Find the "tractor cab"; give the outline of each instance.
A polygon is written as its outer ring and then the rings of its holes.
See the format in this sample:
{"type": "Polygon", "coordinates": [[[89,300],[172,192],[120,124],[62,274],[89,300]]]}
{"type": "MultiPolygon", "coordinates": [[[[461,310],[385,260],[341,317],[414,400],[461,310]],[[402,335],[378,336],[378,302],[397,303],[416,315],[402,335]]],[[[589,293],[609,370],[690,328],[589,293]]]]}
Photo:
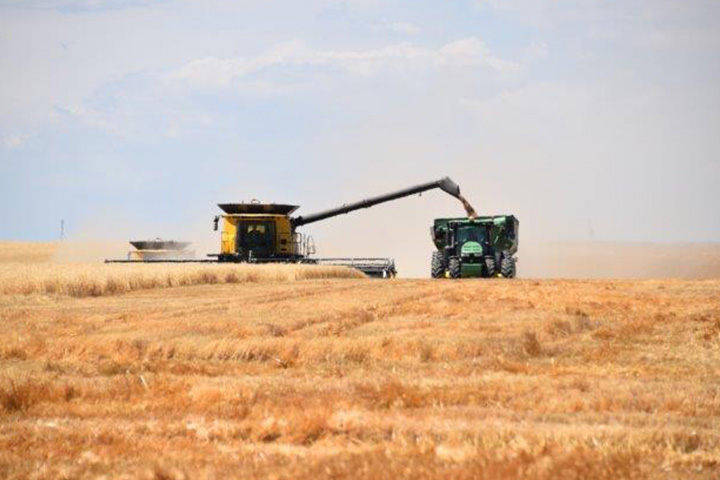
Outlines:
{"type": "Polygon", "coordinates": [[[455,242],[459,245],[463,245],[468,242],[472,242],[480,244],[482,246],[488,244],[490,236],[489,226],[487,225],[471,223],[473,224],[462,223],[460,224],[454,224],[453,229],[455,238],[455,242]]]}
{"type": "Polygon", "coordinates": [[[431,235],[437,250],[433,253],[431,261],[431,273],[434,278],[448,277],[452,278],[471,277],[495,277],[500,276],[508,278],[514,277],[516,273],[516,261],[518,222],[513,215],[502,215],[489,217],[436,219],[431,230],[431,235]]]}

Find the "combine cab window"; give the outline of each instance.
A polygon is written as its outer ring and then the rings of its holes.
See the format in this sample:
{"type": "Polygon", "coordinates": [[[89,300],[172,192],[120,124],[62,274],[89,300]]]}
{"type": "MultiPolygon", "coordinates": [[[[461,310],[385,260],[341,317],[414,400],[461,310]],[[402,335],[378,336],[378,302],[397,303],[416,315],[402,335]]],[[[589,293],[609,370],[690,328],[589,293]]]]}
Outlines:
{"type": "Polygon", "coordinates": [[[459,244],[464,244],[465,242],[472,241],[477,242],[482,244],[487,243],[487,228],[483,227],[471,226],[464,226],[457,229],[456,238],[456,242],[459,244]]]}
{"type": "Polygon", "coordinates": [[[256,258],[266,258],[274,256],[274,231],[272,222],[250,222],[239,225],[238,246],[238,251],[248,254],[252,251],[252,256],[256,258]]]}

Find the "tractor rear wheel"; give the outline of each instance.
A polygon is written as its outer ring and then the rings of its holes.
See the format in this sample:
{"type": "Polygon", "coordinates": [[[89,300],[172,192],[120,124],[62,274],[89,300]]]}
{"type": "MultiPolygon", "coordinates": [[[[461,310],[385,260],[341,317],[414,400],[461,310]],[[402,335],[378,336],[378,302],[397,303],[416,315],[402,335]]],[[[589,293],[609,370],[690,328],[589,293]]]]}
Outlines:
{"type": "Polygon", "coordinates": [[[516,275],[516,264],[515,259],[510,256],[503,256],[501,263],[501,275],[505,278],[514,278],[516,275]]]}
{"type": "Polygon", "coordinates": [[[449,260],[449,267],[448,267],[450,278],[461,278],[462,273],[461,270],[461,264],[459,258],[454,257],[449,260]]]}
{"type": "Polygon", "coordinates": [[[432,255],[431,266],[431,278],[440,278],[444,276],[445,271],[443,254],[439,251],[435,251],[432,255]]]}
{"type": "Polygon", "coordinates": [[[491,278],[495,276],[496,274],[496,266],[495,259],[492,257],[486,257],[485,259],[485,263],[486,277],[491,278]]]}

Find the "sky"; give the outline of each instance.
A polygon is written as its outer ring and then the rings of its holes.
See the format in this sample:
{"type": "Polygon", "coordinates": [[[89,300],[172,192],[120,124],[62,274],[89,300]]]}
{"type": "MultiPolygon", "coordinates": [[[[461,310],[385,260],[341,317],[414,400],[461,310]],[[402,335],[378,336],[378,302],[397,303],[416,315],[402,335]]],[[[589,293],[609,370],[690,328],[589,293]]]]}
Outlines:
{"type": "MultiPolygon", "coordinates": [[[[0,240],[57,240],[63,219],[69,238],[184,237],[216,251],[217,234],[211,231],[217,203],[253,200],[297,204],[307,213],[449,175],[479,211],[486,214],[514,213],[520,220],[522,241],[720,242],[720,2],[713,0],[457,0],[449,1],[311,0],[307,1],[139,0],[0,0],[0,240]]],[[[431,254],[428,227],[435,217],[462,215],[461,204],[440,192],[432,192],[306,227],[314,237],[320,254],[393,256],[404,260],[431,254]]]]}

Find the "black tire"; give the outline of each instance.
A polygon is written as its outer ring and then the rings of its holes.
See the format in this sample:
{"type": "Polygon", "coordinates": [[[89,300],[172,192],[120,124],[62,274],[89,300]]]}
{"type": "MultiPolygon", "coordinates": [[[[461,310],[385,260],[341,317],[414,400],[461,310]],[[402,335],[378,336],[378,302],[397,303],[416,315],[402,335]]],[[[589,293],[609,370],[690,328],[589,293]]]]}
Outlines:
{"type": "Polygon", "coordinates": [[[451,278],[458,279],[456,278],[461,278],[462,273],[461,272],[461,266],[460,259],[454,257],[449,260],[449,264],[448,268],[449,272],[451,278]]]}
{"type": "Polygon", "coordinates": [[[484,259],[485,263],[485,269],[486,277],[491,278],[496,276],[496,265],[495,258],[493,257],[487,257],[484,259]]]}
{"type": "Polygon", "coordinates": [[[516,263],[515,259],[510,256],[503,256],[501,263],[501,273],[502,277],[507,278],[515,278],[516,274],[516,263]]]}
{"type": "Polygon", "coordinates": [[[431,266],[431,278],[440,278],[444,277],[445,271],[444,260],[442,252],[438,251],[434,251],[432,255],[431,266]]]}

